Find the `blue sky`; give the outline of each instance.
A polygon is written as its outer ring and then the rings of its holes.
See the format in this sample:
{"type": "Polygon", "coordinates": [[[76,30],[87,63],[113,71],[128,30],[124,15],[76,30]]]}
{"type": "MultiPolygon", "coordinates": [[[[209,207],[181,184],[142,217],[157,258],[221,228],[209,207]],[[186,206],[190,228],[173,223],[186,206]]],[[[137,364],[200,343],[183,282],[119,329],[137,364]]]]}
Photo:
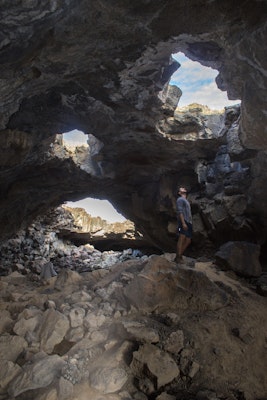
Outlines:
{"type": "Polygon", "coordinates": [[[88,136],[83,133],[83,132],[76,129],[75,130],[68,132],[64,133],[63,136],[63,141],[65,141],[69,144],[75,146],[87,145],[88,136]]]}
{"type": "Polygon", "coordinates": [[[178,106],[183,107],[192,103],[198,103],[207,106],[212,109],[220,110],[227,106],[240,103],[240,100],[229,101],[227,97],[227,93],[220,90],[215,83],[215,79],[218,74],[218,71],[211,68],[202,66],[200,63],[188,59],[182,52],[172,55],[181,65],[179,69],[174,73],[171,79],[170,84],[178,86],[182,91],[183,93],[179,102],[178,106]]]}

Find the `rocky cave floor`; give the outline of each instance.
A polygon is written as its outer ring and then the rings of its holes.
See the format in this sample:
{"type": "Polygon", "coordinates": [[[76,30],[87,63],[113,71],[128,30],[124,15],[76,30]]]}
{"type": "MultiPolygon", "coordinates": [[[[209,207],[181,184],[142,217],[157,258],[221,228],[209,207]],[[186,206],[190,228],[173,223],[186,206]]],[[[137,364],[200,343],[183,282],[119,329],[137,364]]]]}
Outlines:
{"type": "Polygon", "coordinates": [[[267,362],[267,327],[266,312],[267,298],[258,294],[252,281],[221,270],[211,261],[200,261],[185,257],[185,265],[173,263],[174,253],[138,257],[129,251],[100,253],[87,245],[87,259],[85,255],[86,246],[70,250],[69,264],[62,268],[56,267],[58,275],[47,279],[40,279],[40,273],[13,262],[8,274],[0,278],[1,297],[0,304],[0,400],[54,400],[58,399],[87,400],[144,400],[148,399],[165,400],[183,399],[188,400],[262,400],[267,398],[267,382],[266,378],[267,362]],[[88,252],[90,247],[91,260],[98,255],[98,261],[93,268],[89,269],[88,252]],[[82,262],[82,255],[87,268],[77,268],[82,262]],[[76,260],[76,271],[71,268],[71,260],[76,260]]]}

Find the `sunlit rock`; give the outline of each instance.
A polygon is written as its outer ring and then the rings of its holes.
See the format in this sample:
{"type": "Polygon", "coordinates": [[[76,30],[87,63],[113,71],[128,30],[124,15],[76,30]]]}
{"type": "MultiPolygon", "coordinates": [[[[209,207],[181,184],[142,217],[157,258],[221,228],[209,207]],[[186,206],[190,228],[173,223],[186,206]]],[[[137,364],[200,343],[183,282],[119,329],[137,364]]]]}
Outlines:
{"type": "Polygon", "coordinates": [[[180,373],[179,369],[175,362],[172,358],[168,353],[158,349],[158,348],[151,344],[146,344],[141,346],[138,351],[133,353],[133,359],[131,368],[136,369],[138,375],[138,371],[145,373],[145,365],[148,369],[148,373],[150,373],[155,380],[156,384],[154,391],[169,383],[174,379],[178,377],[180,373]]]}
{"type": "Polygon", "coordinates": [[[21,372],[21,368],[19,365],[7,360],[1,359],[0,379],[0,394],[5,393],[9,383],[14,379],[16,375],[17,375],[21,372]]]}
{"type": "Polygon", "coordinates": [[[61,313],[55,310],[48,310],[44,312],[42,322],[38,328],[39,335],[40,339],[40,348],[49,354],[53,352],[54,347],[62,341],[69,328],[69,322],[67,318],[61,313]]]}
{"type": "Polygon", "coordinates": [[[55,378],[63,366],[64,362],[59,356],[55,355],[48,356],[41,353],[36,355],[35,360],[32,360],[32,362],[24,365],[20,373],[16,376],[11,385],[8,391],[11,396],[16,396],[27,391],[48,386],[55,378]]]}
{"type": "Polygon", "coordinates": [[[0,359],[15,362],[20,354],[26,349],[27,349],[28,345],[25,339],[20,336],[15,335],[11,335],[6,333],[0,336],[0,359]]]}
{"type": "Polygon", "coordinates": [[[121,389],[126,382],[128,378],[127,374],[125,370],[121,368],[112,368],[105,367],[101,368],[97,368],[90,374],[89,379],[90,385],[94,388],[103,393],[112,393],[116,392],[121,389]]]}

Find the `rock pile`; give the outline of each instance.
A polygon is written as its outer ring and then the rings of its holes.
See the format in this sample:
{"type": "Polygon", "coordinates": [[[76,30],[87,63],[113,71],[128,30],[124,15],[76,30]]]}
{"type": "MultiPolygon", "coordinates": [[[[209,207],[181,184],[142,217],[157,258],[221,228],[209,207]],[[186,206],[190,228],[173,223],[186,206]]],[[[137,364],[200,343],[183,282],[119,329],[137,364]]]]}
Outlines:
{"type": "MultiPolygon", "coordinates": [[[[142,252],[131,248],[121,251],[99,251],[90,244],[76,246],[68,240],[60,238],[61,233],[73,232],[77,227],[71,212],[61,207],[59,207],[50,211],[47,215],[37,218],[27,229],[19,231],[13,238],[2,243],[0,247],[1,260],[0,271],[1,274],[7,274],[13,271],[18,271],[23,274],[27,274],[31,273],[39,275],[44,265],[51,260],[57,272],[64,268],[68,268],[80,272],[90,271],[100,268],[105,268],[118,262],[135,257],[143,257],[142,252]]],[[[105,230],[102,230],[102,235],[105,236],[105,230]]],[[[87,218],[92,218],[87,214],[87,218]]],[[[120,228],[123,233],[123,227],[120,228]]],[[[110,229],[107,223],[108,228],[106,230],[110,229]]]]}
{"type": "Polygon", "coordinates": [[[220,271],[210,263],[196,263],[194,269],[185,265],[179,266],[171,261],[175,254],[166,254],[162,256],[151,256],[144,260],[133,259],[118,263],[108,268],[79,273],[65,268],[45,286],[18,272],[0,278],[1,298],[0,321],[0,400],[7,400],[132,400],[173,400],[177,399],[206,400],[228,400],[264,398],[267,391],[267,383],[265,378],[266,360],[262,355],[266,344],[267,325],[265,316],[267,299],[258,295],[240,281],[220,271]]]}

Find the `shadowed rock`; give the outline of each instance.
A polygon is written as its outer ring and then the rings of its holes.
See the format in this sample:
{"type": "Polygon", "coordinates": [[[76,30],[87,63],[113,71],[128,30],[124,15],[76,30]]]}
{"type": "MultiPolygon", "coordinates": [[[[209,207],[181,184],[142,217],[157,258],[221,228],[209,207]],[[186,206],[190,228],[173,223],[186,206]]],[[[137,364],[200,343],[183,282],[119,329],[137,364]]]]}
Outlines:
{"type": "MultiPolygon", "coordinates": [[[[133,222],[150,244],[166,251],[173,251],[176,236],[168,229],[175,220],[175,197],[178,184],[187,184],[192,193],[202,196],[203,201],[227,190],[227,195],[239,190],[236,181],[241,181],[249,203],[245,214],[232,222],[226,219],[218,225],[209,220],[200,235],[203,243],[218,242],[234,231],[239,240],[247,240],[252,236],[266,237],[266,204],[265,174],[267,140],[265,107],[266,101],[266,69],[265,60],[266,24],[266,3],[262,1],[241,1],[238,7],[228,0],[222,8],[220,0],[197,5],[192,1],[167,4],[161,0],[154,3],[142,0],[135,2],[114,0],[89,3],[84,0],[78,3],[73,2],[33,3],[29,6],[22,4],[4,2],[0,11],[3,35],[0,52],[1,94],[0,144],[1,149],[0,238],[8,238],[20,228],[27,225],[38,215],[68,200],[74,201],[89,196],[108,199],[122,213],[133,222]],[[218,141],[218,118],[208,115],[206,128],[196,115],[180,116],[175,123],[172,114],[181,91],[167,87],[171,75],[180,65],[171,58],[172,53],[182,51],[191,59],[218,70],[217,85],[228,94],[229,99],[241,99],[241,114],[237,125],[230,111],[228,116],[236,127],[226,126],[234,137],[240,136],[242,146],[231,144],[230,162],[243,160],[242,168],[249,168],[249,178],[243,183],[240,172],[231,170],[228,185],[210,172],[208,181],[201,180],[196,169],[208,167],[213,163],[223,138],[218,141]],[[88,134],[88,145],[73,151],[63,147],[56,135],[77,128],[88,134]],[[245,216],[254,220],[255,212],[264,223],[259,233],[250,222],[244,227],[245,216]],[[210,133],[214,128],[217,140],[210,133]],[[182,140],[189,133],[189,140],[182,140]]],[[[196,211],[201,214],[202,205],[198,199],[196,211]]]]}
{"type": "Polygon", "coordinates": [[[262,270],[259,260],[260,251],[260,247],[252,243],[242,242],[229,242],[221,246],[219,250],[216,254],[216,260],[219,266],[223,268],[232,270],[238,274],[242,276],[249,277],[260,277],[262,270]]]}

